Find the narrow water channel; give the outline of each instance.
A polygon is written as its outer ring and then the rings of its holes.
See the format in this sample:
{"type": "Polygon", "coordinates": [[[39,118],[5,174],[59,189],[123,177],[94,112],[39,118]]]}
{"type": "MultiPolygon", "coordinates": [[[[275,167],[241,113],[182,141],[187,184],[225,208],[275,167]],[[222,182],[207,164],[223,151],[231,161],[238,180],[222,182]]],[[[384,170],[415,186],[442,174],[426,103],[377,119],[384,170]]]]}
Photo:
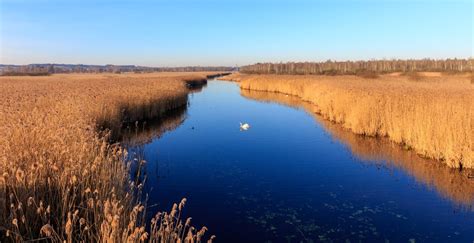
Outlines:
{"type": "Polygon", "coordinates": [[[149,196],[150,214],[170,209],[173,202],[178,202],[185,196],[188,200],[185,210],[186,216],[191,216],[194,226],[207,226],[210,234],[217,235],[216,242],[305,242],[330,241],[371,242],[473,242],[474,235],[474,181],[459,173],[435,162],[422,159],[413,154],[385,141],[357,136],[306,111],[305,104],[296,98],[278,94],[247,91],[241,91],[236,83],[211,80],[202,91],[190,95],[188,108],[173,115],[168,121],[156,128],[158,132],[148,129],[142,134],[138,134],[130,151],[142,154],[147,162],[147,192],[149,196]],[[251,127],[248,131],[240,131],[238,122],[248,122],[251,127]]]}

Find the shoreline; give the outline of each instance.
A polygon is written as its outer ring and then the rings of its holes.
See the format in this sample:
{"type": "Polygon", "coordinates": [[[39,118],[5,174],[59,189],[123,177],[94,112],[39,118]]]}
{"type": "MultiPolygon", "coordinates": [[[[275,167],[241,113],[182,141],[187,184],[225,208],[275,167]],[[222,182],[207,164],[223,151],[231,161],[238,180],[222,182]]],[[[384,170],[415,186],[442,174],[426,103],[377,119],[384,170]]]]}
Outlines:
{"type": "Polygon", "coordinates": [[[474,86],[470,85],[469,77],[437,75],[433,77],[425,76],[423,80],[413,81],[408,77],[392,75],[384,75],[377,79],[366,79],[354,76],[286,75],[253,75],[236,73],[222,78],[240,82],[240,88],[244,89],[279,93],[297,96],[301,99],[313,104],[315,113],[319,114],[327,120],[337,123],[356,134],[375,137],[385,137],[408,150],[412,150],[422,157],[433,159],[444,163],[453,168],[474,168],[474,157],[473,138],[474,124],[472,116],[474,109],[474,86]]]}

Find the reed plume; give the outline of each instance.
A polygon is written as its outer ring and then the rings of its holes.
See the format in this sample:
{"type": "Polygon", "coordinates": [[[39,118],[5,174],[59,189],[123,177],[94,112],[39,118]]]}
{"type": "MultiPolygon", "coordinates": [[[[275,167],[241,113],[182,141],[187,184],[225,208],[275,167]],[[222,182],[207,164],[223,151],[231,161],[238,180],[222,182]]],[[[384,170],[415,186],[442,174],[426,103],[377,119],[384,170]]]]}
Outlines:
{"type": "Polygon", "coordinates": [[[162,118],[167,111],[187,105],[188,89],[184,81],[204,79],[206,73],[162,73],[158,74],[112,74],[94,75],[74,74],[39,77],[0,77],[0,172],[0,241],[10,240],[17,242],[44,239],[54,242],[142,242],[150,239],[153,235],[146,231],[145,213],[146,205],[141,199],[143,184],[138,180],[131,180],[130,169],[133,165],[141,166],[141,162],[130,160],[127,151],[117,141],[120,129],[138,121],[162,118]]]}

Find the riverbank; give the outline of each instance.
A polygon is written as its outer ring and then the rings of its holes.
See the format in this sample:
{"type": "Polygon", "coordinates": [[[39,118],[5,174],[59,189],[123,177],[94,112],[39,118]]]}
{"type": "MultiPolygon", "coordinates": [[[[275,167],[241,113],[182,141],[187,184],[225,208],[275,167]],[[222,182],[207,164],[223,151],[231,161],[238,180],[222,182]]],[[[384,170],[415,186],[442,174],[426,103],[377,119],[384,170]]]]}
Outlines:
{"type": "MultiPolygon", "coordinates": [[[[144,161],[129,161],[126,151],[118,144],[112,144],[124,126],[132,126],[140,121],[158,119],[171,110],[186,106],[189,89],[186,84],[192,83],[193,88],[205,84],[206,77],[216,73],[195,73],[106,74],[73,74],[38,77],[0,77],[0,172],[0,223],[0,238],[5,237],[17,241],[33,240],[45,237],[59,241],[122,241],[158,238],[170,233],[159,229],[168,221],[178,224],[175,218],[158,217],[152,226],[156,231],[149,233],[145,231],[145,203],[140,200],[142,184],[139,180],[130,181],[130,166],[141,166],[144,161]]],[[[171,214],[182,210],[183,202],[171,214]]]]}
{"type": "Polygon", "coordinates": [[[315,105],[314,111],[326,119],[337,123],[357,134],[385,137],[422,156],[440,161],[451,167],[460,168],[474,168],[474,124],[473,120],[474,108],[474,87],[470,81],[470,77],[466,75],[444,75],[440,74],[432,75],[406,75],[396,74],[382,75],[376,78],[365,78],[351,75],[333,76],[309,75],[253,75],[236,73],[224,78],[240,82],[241,89],[275,92],[296,96],[315,105]]]}
{"type": "Polygon", "coordinates": [[[401,147],[385,138],[375,138],[358,135],[339,125],[326,119],[314,112],[315,106],[295,96],[286,95],[279,93],[241,89],[241,95],[246,98],[266,103],[276,103],[297,109],[302,109],[312,116],[317,123],[321,124],[324,128],[332,137],[346,146],[350,150],[352,154],[366,163],[377,166],[377,168],[400,169],[414,178],[417,182],[432,188],[440,195],[463,208],[471,209],[474,204],[474,181],[468,177],[474,172],[473,170],[465,170],[461,173],[456,169],[448,167],[435,161],[422,158],[412,151],[406,151],[401,147]]]}

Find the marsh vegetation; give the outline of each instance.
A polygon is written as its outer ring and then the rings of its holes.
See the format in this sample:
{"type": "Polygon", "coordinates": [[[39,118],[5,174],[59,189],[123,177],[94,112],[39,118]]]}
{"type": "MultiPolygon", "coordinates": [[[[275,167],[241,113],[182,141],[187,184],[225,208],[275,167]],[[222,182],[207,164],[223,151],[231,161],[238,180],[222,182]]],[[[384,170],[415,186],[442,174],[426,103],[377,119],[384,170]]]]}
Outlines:
{"type": "MultiPolygon", "coordinates": [[[[453,206],[469,216],[474,202],[472,172],[472,136],[473,88],[470,75],[426,72],[412,72],[385,74],[369,71],[345,76],[311,75],[262,75],[235,73],[224,78],[241,82],[236,84],[211,85],[211,96],[199,93],[215,73],[90,74],[74,74],[37,77],[1,77],[0,136],[0,207],[0,236],[2,240],[21,241],[47,239],[55,242],[104,241],[200,242],[208,228],[195,229],[189,220],[183,220],[184,197],[189,196],[201,206],[212,207],[216,212],[211,216],[191,205],[189,211],[199,225],[208,225],[225,240],[233,236],[226,234],[234,227],[255,227],[263,233],[254,239],[350,239],[409,239],[405,231],[392,232],[376,221],[379,216],[406,220],[410,217],[401,212],[414,210],[391,203],[376,204],[381,198],[375,197],[356,202],[350,198],[352,193],[329,183],[345,187],[347,179],[336,171],[349,170],[362,189],[368,186],[358,177],[368,173],[374,178],[370,183],[382,180],[391,185],[395,182],[378,170],[398,171],[422,185],[412,197],[434,200],[433,206],[442,208],[438,216],[454,220],[461,230],[455,232],[455,237],[464,237],[471,232],[462,226],[462,220],[447,213],[453,206]],[[315,143],[312,136],[321,136],[321,130],[312,128],[303,115],[274,106],[270,116],[264,115],[267,108],[248,103],[242,97],[272,104],[277,103],[307,111],[319,125],[356,157],[359,164],[367,164],[370,169],[358,170],[346,156],[340,161],[316,147],[321,146],[338,151],[345,150],[324,140],[315,143]],[[157,179],[147,177],[150,171],[160,171],[154,163],[170,159],[180,168],[167,169],[181,175],[173,179],[182,183],[157,185],[157,179]],[[307,195],[304,191],[310,189],[328,197],[317,199],[310,196],[304,216],[300,203],[288,202],[291,193],[307,195]],[[315,175],[322,171],[328,174],[307,183],[291,170],[299,170],[299,165],[315,175]],[[284,199],[274,196],[280,177],[296,179],[284,186],[303,189],[303,191],[283,189],[284,199]],[[160,143],[169,158],[149,156],[149,146],[160,143]],[[247,133],[238,132],[238,120],[249,118],[253,128],[247,133]],[[299,124],[290,133],[269,118],[299,124]],[[202,112],[187,120],[186,108],[189,104],[202,112]],[[254,189],[231,177],[254,181],[254,189]],[[164,133],[175,130],[177,135],[161,138],[164,133]],[[437,196],[453,202],[448,205],[442,204],[437,196]],[[161,210],[148,208],[148,199],[161,210]],[[144,153],[137,157],[133,153],[139,147],[144,153]],[[229,226],[219,225],[225,216],[229,226]],[[196,158],[199,162],[192,160],[183,164],[183,159],[196,158]],[[271,176],[264,173],[269,167],[273,171],[271,176]],[[294,168],[285,162],[296,160],[294,168]],[[174,158],[173,152],[186,150],[174,158]],[[429,189],[435,189],[437,197],[430,194],[429,189]],[[343,220],[349,227],[338,227],[343,220]],[[313,161],[315,153],[319,154],[318,161],[313,161]],[[284,132],[276,137],[275,130],[284,132]],[[171,208],[169,214],[160,211],[171,208]],[[190,92],[198,98],[189,98],[190,92]],[[172,142],[179,141],[179,148],[172,142]],[[207,189],[203,192],[197,185],[207,189]]],[[[382,200],[401,202],[400,194],[410,189],[403,186],[382,200]]],[[[440,239],[441,235],[428,236],[419,228],[418,239],[440,239]]],[[[411,227],[418,227],[413,217],[411,227]]],[[[313,174],[306,174],[305,178],[313,178],[313,174]]]]}
{"type": "Polygon", "coordinates": [[[474,107],[474,87],[470,83],[470,76],[465,74],[457,75],[446,75],[439,73],[416,73],[403,74],[389,74],[373,79],[351,75],[339,76],[305,75],[260,75],[234,74],[230,78],[240,81],[240,87],[244,89],[282,93],[297,96],[303,100],[312,103],[315,107],[314,111],[326,119],[337,123],[357,134],[376,137],[386,137],[408,149],[414,151],[423,157],[439,160],[451,167],[460,168],[474,168],[474,123],[473,119],[474,107]]]}
{"type": "Polygon", "coordinates": [[[189,89],[185,84],[195,80],[202,83],[208,73],[162,73],[141,75],[80,75],[56,75],[45,77],[0,77],[0,172],[0,240],[24,241],[46,239],[56,242],[98,242],[136,242],[148,240],[157,242],[170,239],[186,241],[200,241],[205,228],[196,232],[189,221],[183,222],[179,219],[185,201],[173,207],[170,213],[160,213],[152,223],[152,231],[147,231],[145,222],[146,202],[142,200],[142,180],[132,180],[130,176],[130,166],[141,166],[145,161],[130,161],[127,151],[119,144],[113,142],[120,138],[122,129],[138,122],[162,118],[167,112],[186,106],[189,89]]]}

